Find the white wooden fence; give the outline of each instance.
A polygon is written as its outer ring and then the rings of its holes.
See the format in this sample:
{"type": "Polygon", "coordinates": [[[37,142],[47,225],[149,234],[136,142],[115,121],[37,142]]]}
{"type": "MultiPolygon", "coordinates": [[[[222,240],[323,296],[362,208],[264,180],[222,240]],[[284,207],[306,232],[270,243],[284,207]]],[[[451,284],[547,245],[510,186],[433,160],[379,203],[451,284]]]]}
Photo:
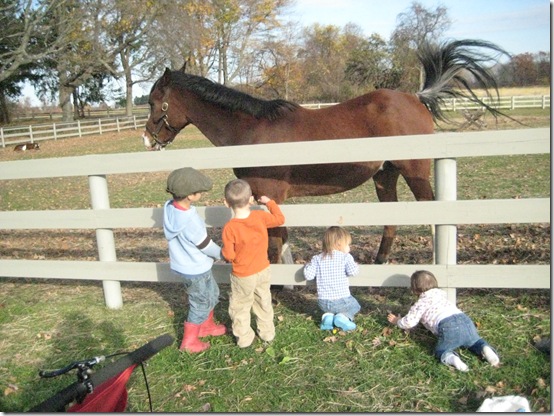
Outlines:
{"type": "Polygon", "coordinates": [[[148,114],[130,116],[129,117],[107,118],[101,118],[89,120],[80,120],[73,122],[64,122],[49,124],[36,124],[27,126],[7,127],[0,127],[0,140],[3,148],[9,145],[31,142],[31,143],[49,140],[56,140],[60,139],[82,137],[88,135],[97,135],[115,131],[120,132],[124,130],[143,128],[148,118],[148,114]]]}
{"type": "MultiPolygon", "coordinates": [[[[536,95],[534,96],[511,96],[499,97],[498,102],[487,97],[480,97],[481,100],[499,110],[512,110],[526,108],[538,108],[543,109],[550,108],[550,95],[536,95]]],[[[446,98],[442,104],[442,108],[446,111],[475,110],[484,110],[484,107],[468,99],[456,98],[446,98]]],[[[338,103],[315,103],[313,104],[304,104],[305,107],[312,108],[321,108],[336,104],[338,103]]]]}
{"type": "MultiPolygon", "coordinates": [[[[143,107],[135,107],[137,113],[131,117],[123,116],[112,118],[98,118],[68,122],[62,122],[50,124],[36,124],[27,126],[9,127],[0,127],[0,141],[3,148],[9,145],[14,145],[29,142],[37,142],[45,140],[54,140],[66,138],[82,137],[88,135],[101,134],[113,131],[119,132],[123,130],[143,128],[148,118],[148,106],[143,107]]],[[[512,110],[520,108],[550,108],[550,96],[543,95],[541,96],[518,96],[500,97],[497,108],[501,110],[512,110]]],[[[444,100],[443,107],[445,111],[482,110],[483,107],[464,99],[451,98],[444,100]]],[[[308,108],[324,108],[338,103],[318,103],[316,104],[303,104],[308,108]]],[[[481,99],[490,104],[490,99],[485,97],[481,99]]],[[[38,118],[38,115],[33,115],[33,118],[38,118]]],[[[51,114],[46,116],[53,119],[51,114]]],[[[116,110],[111,110],[113,114],[116,110]]]]}
{"type": "MultiPolygon", "coordinates": [[[[436,201],[420,202],[282,205],[287,227],[340,225],[344,226],[407,225],[431,224],[435,226],[435,265],[361,265],[360,275],[350,281],[353,286],[409,286],[409,277],[415,269],[428,269],[436,275],[440,286],[448,290],[451,299],[455,299],[455,288],[550,288],[550,265],[456,265],[456,224],[516,223],[550,223],[550,198],[456,201],[456,158],[463,157],[550,153],[550,130],[546,128],[519,130],[473,132],[326,141],[176,150],[160,152],[100,155],[0,162],[0,180],[77,176],[89,176],[92,210],[16,211],[0,211],[0,228],[9,230],[30,229],[96,229],[99,261],[69,261],[0,259],[0,276],[9,277],[103,280],[106,305],[111,308],[122,307],[120,281],[178,282],[166,263],[130,262],[117,262],[112,229],[117,228],[141,228],[162,227],[162,208],[110,209],[106,175],[142,172],[167,171],[186,166],[202,169],[404,159],[435,159],[435,185],[436,201]]],[[[272,280],[274,284],[305,285],[301,264],[272,265],[272,280]]],[[[209,227],[222,226],[232,215],[225,207],[200,207],[199,211],[209,227]]],[[[219,283],[229,283],[230,266],[214,265],[214,275],[219,283]]]]}

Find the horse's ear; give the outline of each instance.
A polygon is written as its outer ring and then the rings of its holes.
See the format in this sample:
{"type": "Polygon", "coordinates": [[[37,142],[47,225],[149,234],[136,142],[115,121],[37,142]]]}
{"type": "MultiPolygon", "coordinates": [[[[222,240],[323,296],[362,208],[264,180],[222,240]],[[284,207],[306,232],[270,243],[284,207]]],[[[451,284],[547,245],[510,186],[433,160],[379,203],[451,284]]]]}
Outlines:
{"type": "Polygon", "coordinates": [[[186,71],[186,68],[188,61],[189,60],[185,61],[183,65],[179,71],[183,73],[187,72],[186,71]]]}
{"type": "Polygon", "coordinates": [[[169,84],[171,80],[171,71],[170,69],[166,67],[164,74],[163,74],[158,83],[158,85],[161,89],[162,88],[166,86],[169,85],[169,84]]]}

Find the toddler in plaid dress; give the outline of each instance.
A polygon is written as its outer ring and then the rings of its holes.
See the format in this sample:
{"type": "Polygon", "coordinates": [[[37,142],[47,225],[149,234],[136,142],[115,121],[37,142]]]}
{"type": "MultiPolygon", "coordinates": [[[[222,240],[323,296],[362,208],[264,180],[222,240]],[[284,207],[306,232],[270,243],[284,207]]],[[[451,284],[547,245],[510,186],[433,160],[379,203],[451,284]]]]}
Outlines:
{"type": "Polygon", "coordinates": [[[350,253],[351,236],[349,232],[339,226],[332,226],[327,229],[324,236],[322,253],[314,256],[304,268],[304,275],[307,280],[316,280],[316,284],[318,296],[318,306],[323,312],[322,321],[320,326],[321,330],[332,330],[335,326],[346,331],[354,330],[357,326],[353,321],[355,314],[359,312],[361,308],[358,302],[350,293],[348,278],[357,275],[359,271],[359,267],[350,253]]]}

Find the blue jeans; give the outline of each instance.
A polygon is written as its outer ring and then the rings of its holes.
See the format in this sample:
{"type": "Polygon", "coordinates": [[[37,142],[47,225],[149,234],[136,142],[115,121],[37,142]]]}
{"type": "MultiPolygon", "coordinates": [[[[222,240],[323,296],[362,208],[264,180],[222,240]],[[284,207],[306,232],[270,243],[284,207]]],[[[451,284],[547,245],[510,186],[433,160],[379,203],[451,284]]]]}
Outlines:
{"type": "Polygon", "coordinates": [[[361,307],[357,300],[353,296],[349,296],[349,297],[333,300],[318,299],[318,305],[321,310],[325,313],[331,313],[336,314],[341,313],[348,317],[350,320],[354,320],[354,315],[360,311],[361,307]]]}
{"type": "Polygon", "coordinates": [[[447,357],[453,354],[458,355],[453,351],[460,347],[465,347],[478,356],[482,356],[482,351],[485,346],[490,346],[487,342],[480,337],[472,320],[465,314],[461,313],[446,318],[441,321],[438,326],[438,341],[435,348],[435,355],[442,363],[446,364],[447,357]]]}
{"type": "Polygon", "coordinates": [[[187,275],[174,271],[183,281],[188,296],[189,306],[189,311],[186,321],[195,324],[200,324],[207,320],[209,314],[219,302],[219,288],[210,268],[206,273],[195,275],[187,275]]]}

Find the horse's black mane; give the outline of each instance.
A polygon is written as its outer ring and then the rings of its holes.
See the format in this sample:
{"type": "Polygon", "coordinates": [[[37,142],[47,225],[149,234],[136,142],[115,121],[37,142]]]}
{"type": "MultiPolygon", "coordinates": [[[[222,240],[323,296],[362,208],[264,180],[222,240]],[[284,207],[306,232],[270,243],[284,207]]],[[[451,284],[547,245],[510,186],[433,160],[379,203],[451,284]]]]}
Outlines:
{"type": "Polygon", "coordinates": [[[182,71],[172,71],[171,76],[172,84],[189,90],[196,94],[203,100],[209,102],[227,110],[244,112],[257,118],[265,118],[271,120],[275,120],[281,117],[285,111],[295,111],[300,105],[282,99],[268,100],[259,99],[247,94],[213,82],[206,78],[190,74],[183,73],[182,71]]]}

